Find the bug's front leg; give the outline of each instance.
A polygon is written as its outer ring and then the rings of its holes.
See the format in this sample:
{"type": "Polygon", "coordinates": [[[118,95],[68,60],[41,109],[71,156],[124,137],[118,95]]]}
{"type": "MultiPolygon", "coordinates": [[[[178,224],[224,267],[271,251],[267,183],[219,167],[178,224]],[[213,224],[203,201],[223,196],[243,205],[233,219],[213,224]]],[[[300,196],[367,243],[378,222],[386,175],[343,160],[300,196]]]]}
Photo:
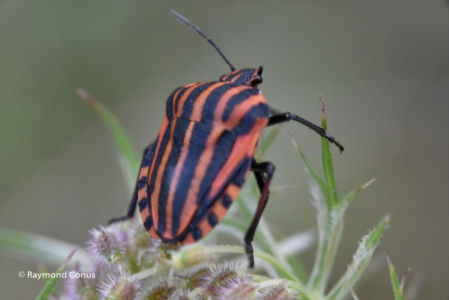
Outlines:
{"type": "Polygon", "coordinates": [[[257,162],[253,156],[252,161],[251,170],[254,174],[261,194],[257,207],[257,209],[250,226],[247,231],[244,238],[245,246],[245,251],[247,255],[249,263],[249,268],[254,267],[254,259],[252,243],[258,224],[265,208],[268,202],[269,194],[269,188],[271,181],[273,175],[275,171],[275,166],[270,162],[257,162]]]}
{"type": "Polygon", "coordinates": [[[290,121],[292,120],[300,123],[306,126],[314,131],[318,134],[337,146],[341,152],[345,149],[338,141],[336,141],[334,137],[328,135],[324,129],[305,119],[297,115],[290,112],[279,113],[272,110],[274,114],[270,116],[269,121],[267,126],[269,126],[281,123],[290,121]]]}
{"type": "MultiPolygon", "coordinates": [[[[118,222],[127,220],[133,218],[134,216],[137,204],[138,196],[137,192],[141,187],[139,186],[143,184],[143,183],[138,180],[135,187],[130,203],[128,207],[128,210],[126,214],[122,216],[110,219],[107,224],[110,224],[118,222]]],[[[142,158],[141,167],[146,164],[148,163],[148,158],[152,145],[148,145],[144,150],[143,156],[142,158]]],[[[140,173],[140,167],[139,169],[139,175],[140,173]]]]}

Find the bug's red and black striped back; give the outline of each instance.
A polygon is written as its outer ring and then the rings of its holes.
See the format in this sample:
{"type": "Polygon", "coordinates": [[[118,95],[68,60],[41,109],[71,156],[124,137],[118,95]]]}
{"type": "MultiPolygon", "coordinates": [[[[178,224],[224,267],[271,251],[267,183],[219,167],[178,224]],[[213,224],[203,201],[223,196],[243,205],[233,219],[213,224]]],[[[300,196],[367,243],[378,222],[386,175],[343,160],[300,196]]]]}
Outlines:
{"type": "Polygon", "coordinates": [[[268,122],[269,110],[265,99],[258,89],[250,86],[237,85],[228,81],[213,81],[185,85],[175,90],[167,100],[166,114],[156,140],[145,154],[140,171],[138,185],[138,204],[143,223],[152,236],[159,238],[166,242],[193,242],[205,235],[221,220],[231,203],[237,196],[248,172],[255,147],[261,132],[268,122]]]}
{"type": "Polygon", "coordinates": [[[219,81],[213,81],[187,84],[173,91],[167,101],[166,112],[156,141],[146,148],[139,173],[137,185],[126,215],[112,220],[114,222],[131,218],[134,214],[137,201],[144,226],[152,236],[168,243],[191,243],[203,237],[223,218],[229,207],[238,195],[249,170],[253,171],[261,195],[252,221],[244,237],[245,249],[250,267],[254,267],[254,260],[252,242],[259,222],[268,201],[270,184],[276,167],[270,161],[258,162],[253,156],[256,145],[262,131],[265,127],[290,121],[295,121],[308,127],[337,146],[342,152],[344,147],[322,128],[291,112],[282,113],[270,108],[258,87],[262,80],[262,66],[256,68],[235,69],[214,42],[188,20],[175,11],[169,10],[176,18],[190,27],[209,42],[229,66],[232,72],[220,77],[219,81]]]}

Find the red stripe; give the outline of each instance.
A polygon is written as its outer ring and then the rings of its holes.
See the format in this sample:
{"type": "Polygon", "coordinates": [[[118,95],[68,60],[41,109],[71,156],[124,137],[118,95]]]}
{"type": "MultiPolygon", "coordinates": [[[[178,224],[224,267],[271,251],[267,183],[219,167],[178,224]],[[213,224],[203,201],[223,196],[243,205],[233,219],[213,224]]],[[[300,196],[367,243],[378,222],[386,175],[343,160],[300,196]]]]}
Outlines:
{"type": "MultiPolygon", "coordinates": [[[[173,140],[173,134],[175,129],[177,118],[175,117],[171,123],[170,134],[169,139],[165,148],[163,154],[162,158],[157,170],[154,171],[157,172],[153,190],[151,195],[152,213],[154,227],[157,229],[158,224],[159,220],[159,198],[162,178],[166,165],[168,158],[172,148],[173,140]]],[[[187,89],[181,97],[178,107],[178,112],[182,115],[182,108],[184,103],[193,90],[198,85],[192,85],[187,89]]],[[[173,96],[173,102],[174,104],[181,89],[173,96]]]]}

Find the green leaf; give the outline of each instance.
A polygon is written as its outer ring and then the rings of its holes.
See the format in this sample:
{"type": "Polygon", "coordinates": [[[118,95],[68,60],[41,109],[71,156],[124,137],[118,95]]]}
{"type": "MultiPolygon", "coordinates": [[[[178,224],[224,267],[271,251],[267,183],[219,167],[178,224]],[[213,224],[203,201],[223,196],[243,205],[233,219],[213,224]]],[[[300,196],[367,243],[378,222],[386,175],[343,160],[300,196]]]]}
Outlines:
{"type": "MultiPolygon", "coordinates": [[[[322,138],[322,147],[321,151],[324,179],[323,181],[311,167],[304,155],[292,138],[291,139],[306,166],[306,169],[310,174],[314,181],[309,184],[311,192],[315,200],[315,204],[317,211],[318,233],[318,248],[308,285],[315,293],[322,294],[324,291],[331,271],[341,238],[343,227],[343,214],[339,214],[337,209],[338,197],[333,167],[332,154],[330,150],[330,144],[327,139],[322,138]]],[[[324,111],[324,104],[320,96],[321,110],[321,121],[323,129],[327,129],[326,119],[324,111]]]]}
{"type": "Polygon", "coordinates": [[[388,226],[391,218],[390,215],[386,215],[382,221],[370,232],[366,241],[366,249],[374,251],[380,242],[380,240],[382,237],[385,230],[388,226]]]}
{"type": "Polygon", "coordinates": [[[374,178],[373,178],[368,181],[355,190],[350,191],[338,204],[338,208],[340,213],[344,213],[344,212],[349,205],[355,197],[358,194],[369,186],[377,180],[374,178]]]}
{"type": "Polygon", "coordinates": [[[55,265],[60,265],[64,260],[67,254],[75,248],[77,251],[74,260],[82,264],[86,264],[90,261],[87,253],[81,247],[65,242],[35,234],[2,228],[0,228],[0,247],[7,251],[16,255],[20,255],[29,258],[35,258],[45,263],[49,263],[55,265]]]}
{"type": "MultiPolygon", "coordinates": [[[[57,275],[53,277],[55,278],[51,278],[47,280],[45,285],[36,299],[39,300],[47,300],[49,295],[51,294],[56,284],[59,280],[62,277],[57,275]]],[[[68,256],[66,258],[63,263],[58,269],[55,274],[62,274],[65,270],[67,266],[74,254],[76,250],[72,250],[68,256]]]]}
{"type": "Polygon", "coordinates": [[[266,135],[261,144],[256,150],[256,152],[255,156],[257,160],[259,160],[263,157],[278,135],[281,127],[281,125],[277,125],[279,126],[276,126],[270,131],[268,135],[266,135]]]}
{"type": "MultiPolygon", "coordinates": [[[[326,201],[329,211],[333,207],[338,204],[338,195],[336,185],[333,165],[332,156],[330,149],[330,142],[326,138],[322,138],[322,159],[323,169],[326,185],[328,189],[328,197],[326,197],[326,201]]],[[[321,124],[323,129],[327,130],[327,124],[325,112],[324,107],[324,103],[322,98],[320,95],[321,113],[321,124]]]]}
{"type": "Polygon", "coordinates": [[[89,94],[86,90],[79,88],[77,91],[79,96],[95,110],[111,133],[119,153],[120,163],[126,181],[129,187],[133,187],[135,183],[135,178],[139,165],[139,159],[136,153],[128,135],[117,118],[100,102],[89,94]]]}
{"type": "Polygon", "coordinates": [[[291,256],[287,258],[288,263],[290,266],[295,276],[302,282],[306,282],[307,280],[307,273],[306,268],[303,263],[299,257],[300,256],[291,256]]]}
{"type": "Polygon", "coordinates": [[[323,194],[327,195],[327,187],[324,182],[313,169],[304,153],[301,149],[291,133],[287,130],[285,130],[285,131],[290,142],[296,150],[304,164],[307,171],[315,181],[318,185],[323,194]]]}
{"type": "Polygon", "coordinates": [[[393,289],[395,300],[402,300],[404,299],[403,294],[403,288],[405,280],[405,276],[404,275],[403,279],[400,284],[397,274],[389,256],[386,253],[385,255],[388,263],[389,271],[391,282],[393,289]]]}
{"type": "Polygon", "coordinates": [[[377,226],[366,235],[362,239],[350,265],[347,270],[334,287],[329,293],[327,297],[328,300],[337,300],[344,299],[351,291],[368,266],[372,258],[374,251],[379,244],[382,236],[389,223],[390,217],[387,215],[377,226]]]}

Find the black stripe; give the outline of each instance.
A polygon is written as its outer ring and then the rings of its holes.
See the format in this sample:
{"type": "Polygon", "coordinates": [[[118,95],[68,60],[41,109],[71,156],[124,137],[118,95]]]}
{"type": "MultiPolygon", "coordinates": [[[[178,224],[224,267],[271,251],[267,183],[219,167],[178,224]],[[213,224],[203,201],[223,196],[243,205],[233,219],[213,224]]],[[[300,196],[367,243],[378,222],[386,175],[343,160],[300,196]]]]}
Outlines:
{"type": "Polygon", "coordinates": [[[153,221],[151,216],[148,216],[146,220],[144,222],[144,226],[147,231],[150,230],[153,225],[153,221]]]}
{"type": "Polygon", "coordinates": [[[228,74],[221,77],[224,78],[219,80],[221,81],[231,81],[236,77],[240,76],[243,70],[239,70],[239,71],[233,74],[228,74]]]}
{"type": "Polygon", "coordinates": [[[232,80],[234,84],[239,85],[244,85],[247,83],[243,80],[245,77],[245,73],[243,69],[242,71],[236,74],[229,79],[231,82],[232,80]]]}
{"type": "Polygon", "coordinates": [[[250,162],[245,162],[243,166],[239,166],[244,169],[242,169],[236,173],[233,177],[231,182],[236,185],[240,187],[243,185],[246,179],[247,171],[250,168],[251,164],[250,162]]]}
{"type": "Polygon", "coordinates": [[[166,114],[167,118],[171,120],[173,117],[173,104],[176,99],[174,99],[175,94],[181,89],[184,87],[178,87],[173,91],[167,99],[166,104],[166,114]]]}
{"type": "Polygon", "coordinates": [[[226,193],[221,199],[221,203],[224,207],[228,209],[233,202],[233,201],[226,193]]]}
{"type": "Polygon", "coordinates": [[[170,222],[172,220],[166,220],[166,208],[170,187],[172,180],[173,174],[183,146],[183,142],[186,131],[190,122],[189,120],[178,118],[176,122],[175,129],[173,135],[172,144],[172,148],[167,161],[161,180],[161,184],[160,193],[158,199],[159,203],[158,216],[159,214],[158,226],[158,230],[162,235],[165,231],[166,225],[166,221],[170,222]]]}
{"type": "Polygon", "coordinates": [[[212,123],[196,123],[193,129],[189,149],[183,169],[180,176],[179,181],[175,195],[173,205],[172,232],[175,236],[178,231],[180,219],[185,201],[194,175],[195,169],[198,165],[198,161],[205,147],[205,142],[209,135],[213,125],[212,123]]]}
{"type": "Polygon", "coordinates": [[[183,146],[184,137],[189,124],[189,120],[192,110],[192,104],[206,88],[210,86],[213,83],[208,82],[193,89],[193,90],[187,98],[182,109],[182,118],[177,118],[173,134],[172,143],[172,147],[165,166],[161,180],[160,194],[157,200],[159,204],[158,207],[158,218],[157,231],[162,235],[165,231],[167,221],[171,223],[171,220],[167,220],[166,215],[166,210],[167,200],[173,174],[183,146]]]}
{"type": "MultiPolygon", "coordinates": [[[[223,132],[219,139],[215,145],[211,161],[206,170],[205,175],[201,182],[199,192],[199,196],[202,201],[203,199],[210,189],[211,184],[227,160],[229,153],[231,153],[235,140],[235,134],[229,131],[223,131],[223,132]]],[[[216,107],[221,100],[223,95],[230,89],[235,86],[228,84],[218,88],[212,92],[207,101],[202,113],[202,120],[208,120],[212,121],[214,116],[216,107]]]]}
{"type": "Polygon", "coordinates": [[[187,90],[189,88],[183,87],[181,87],[182,89],[177,96],[175,100],[174,98],[175,104],[175,111],[176,109],[175,114],[179,113],[178,112],[178,108],[179,102],[182,97],[187,90]]]}
{"type": "Polygon", "coordinates": [[[201,228],[195,227],[192,230],[192,235],[193,237],[196,241],[202,238],[202,233],[200,229],[201,228]]]}
{"type": "Polygon", "coordinates": [[[210,226],[213,227],[218,223],[218,219],[216,215],[214,214],[216,213],[210,212],[208,215],[207,219],[210,226]]]}
{"type": "MultiPolygon", "coordinates": [[[[174,198],[172,220],[172,233],[174,236],[178,232],[179,226],[180,218],[184,204],[185,203],[188,191],[191,185],[191,181],[194,176],[194,172],[200,157],[204,150],[206,141],[213,127],[213,122],[197,122],[194,126],[189,144],[189,149],[183,169],[181,173],[178,186],[174,198]]],[[[209,97],[214,97],[213,92],[209,97]]]]}
{"type": "Polygon", "coordinates": [[[144,197],[146,198],[142,198],[140,202],[138,202],[139,210],[141,212],[147,207],[148,203],[148,197],[144,197]]]}
{"type": "Polygon", "coordinates": [[[172,121],[170,119],[169,122],[167,126],[163,137],[159,147],[159,151],[157,157],[153,158],[155,159],[155,163],[153,169],[153,173],[148,175],[151,176],[151,180],[148,184],[148,190],[147,188],[148,195],[151,195],[152,191],[153,191],[158,169],[162,158],[165,151],[166,146],[169,139],[170,134],[170,130],[172,121]]]}
{"type": "Polygon", "coordinates": [[[150,166],[154,157],[155,152],[159,138],[159,135],[154,142],[146,148],[143,154],[141,165],[141,168],[144,167],[150,166]]]}
{"type": "Polygon", "coordinates": [[[218,83],[214,81],[215,82],[206,82],[199,86],[194,89],[187,98],[183,105],[181,118],[182,117],[183,118],[189,119],[191,115],[195,101],[203,91],[213,84],[218,83]]]}
{"type": "Polygon", "coordinates": [[[255,71],[255,69],[248,68],[246,69],[242,69],[241,75],[234,81],[234,84],[239,85],[249,85],[251,81],[251,77],[252,78],[255,71]]]}
{"type": "Polygon", "coordinates": [[[148,178],[149,177],[145,176],[141,178],[140,178],[137,183],[137,189],[139,190],[145,187],[146,187],[148,178]]]}
{"type": "Polygon", "coordinates": [[[248,133],[254,127],[254,123],[255,123],[257,119],[264,118],[268,120],[269,114],[269,107],[267,104],[263,103],[259,103],[251,108],[240,121],[240,123],[235,127],[233,131],[238,135],[243,135],[248,133]]]}
{"type": "Polygon", "coordinates": [[[234,84],[225,84],[223,85],[215,88],[210,94],[206,100],[202,111],[201,121],[204,122],[213,121],[215,116],[215,110],[218,104],[222,99],[223,95],[231,89],[236,87],[235,86],[234,84]]]}
{"type": "MultiPolygon", "coordinates": [[[[212,183],[223,166],[227,162],[228,157],[231,152],[234,145],[236,136],[233,132],[228,131],[224,131],[215,146],[214,152],[210,163],[207,168],[205,175],[200,185],[200,195],[206,196],[210,189],[212,183]]],[[[207,207],[211,203],[203,203],[202,206],[206,205],[207,207]]],[[[207,202],[208,202],[212,199],[208,199],[207,202]]]]}
{"type": "Polygon", "coordinates": [[[225,109],[222,119],[225,123],[228,120],[231,115],[232,112],[235,107],[236,106],[244,101],[249,97],[253,95],[259,94],[260,90],[255,88],[247,90],[245,90],[233,96],[228,102],[225,109]]]}
{"type": "Polygon", "coordinates": [[[191,223],[195,224],[199,223],[209,211],[214,204],[221,198],[222,203],[225,208],[229,208],[233,201],[228,195],[223,195],[224,191],[230,184],[234,184],[241,187],[244,182],[247,171],[251,165],[251,158],[247,156],[244,156],[231,173],[217,193],[217,196],[211,199],[205,200],[198,209],[197,213],[195,215],[194,219],[191,223]]]}

